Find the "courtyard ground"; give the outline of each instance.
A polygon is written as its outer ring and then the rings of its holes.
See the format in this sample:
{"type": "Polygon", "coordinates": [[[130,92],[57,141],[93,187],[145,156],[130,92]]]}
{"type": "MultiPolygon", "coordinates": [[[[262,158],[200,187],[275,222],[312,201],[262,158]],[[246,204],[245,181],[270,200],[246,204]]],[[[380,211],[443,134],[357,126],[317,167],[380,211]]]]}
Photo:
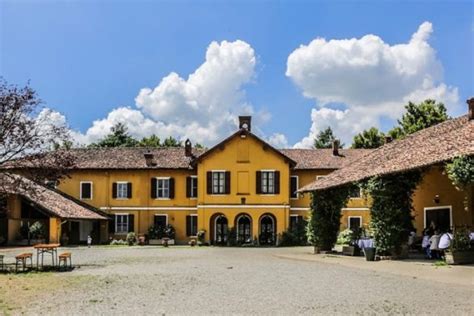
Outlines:
{"type": "MultiPolygon", "coordinates": [[[[92,315],[105,314],[163,315],[168,314],[276,314],[280,315],[299,314],[351,314],[370,315],[389,314],[472,315],[474,308],[474,267],[437,267],[430,263],[404,262],[366,262],[361,258],[341,258],[328,255],[312,255],[310,247],[286,248],[144,247],[123,247],[99,246],[88,249],[84,247],[70,248],[76,268],[70,272],[7,274],[0,274],[0,314],[92,315]]],[[[24,249],[0,249],[0,253],[6,254],[6,262],[12,262],[15,255],[24,249]]]]}

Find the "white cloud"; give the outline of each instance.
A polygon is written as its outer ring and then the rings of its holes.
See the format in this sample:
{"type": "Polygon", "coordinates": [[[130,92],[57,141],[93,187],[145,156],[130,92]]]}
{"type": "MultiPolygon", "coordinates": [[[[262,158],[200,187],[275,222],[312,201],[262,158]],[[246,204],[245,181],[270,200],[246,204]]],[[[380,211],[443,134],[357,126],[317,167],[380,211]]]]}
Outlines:
{"type": "Polygon", "coordinates": [[[384,116],[392,119],[398,117],[403,111],[403,106],[409,101],[419,102],[427,98],[433,98],[444,103],[452,112],[458,103],[458,90],[443,83],[443,69],[434,49],[427,43],[433,30],[430,22],[423,22],[412,36],[408,43],[393,45],[386,44],[380,37],[370,34],[358,39],[327,40],[319,37],[306,45],[302,45],[291,53],[288,58],[286,75],[292,79],[306,97],[314,99],[318,107],[312,111],[312,126],[308,136],[295,145],[299,147],[309,147],[312,143],[312,139],[321,129],[330,125],[344,142],[350,143],[354,134],[366,128],[379,125],[379,119],[384,116]],[[348,107],[345,111],[330,109],[330,103],[341,103],[348,107]]]}
{"type": "Polygon", "coordinates": [[[288,146],[288,141],[285,135],[280,133],[274,133],[267,139],[268,143],[277,148],[287,148],[288,146]]]}
{"type": "Polygon", "coordinates": [[[173,72],[163,78],[155,88],[142,88],[135,99],[137,108],[120,107],[111,111],[106,118],[94,121],[92,125],[85,134],[73,133],[77,140],[81,143],[89,143],[97,140],[109,133],[112,126],[119,122],[126,123],[131,135],[138,137],[148,136],[154,133],[161,137],[173,136],[182,140],[187,138],[209,146],[236,129],[238,114],[254,114],[256,121],[267,121],[270,115],[266,112],[255,112],[250,104],[246,102],[243,86],[251,82],[255,75],[256,56],[253,48],[245,42],[238,40],[233,42],[224,41],[220,43],[212,42],[207,49],[205,60],[186,80],[173,72]]]}

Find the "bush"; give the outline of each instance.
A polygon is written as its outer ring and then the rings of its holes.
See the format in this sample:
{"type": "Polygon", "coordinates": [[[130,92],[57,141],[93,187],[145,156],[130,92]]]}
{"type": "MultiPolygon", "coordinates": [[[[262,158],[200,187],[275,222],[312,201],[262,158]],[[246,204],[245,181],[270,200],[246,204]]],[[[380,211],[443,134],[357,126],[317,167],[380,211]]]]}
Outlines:
{"type": "Polygon", "coordinates": [[[162,239],[164,238],[175,239],[175,230],[173,226],[169,224],[165,226],[156,226],[152,225],[149,229],[148,231],[148,235],[150,239],[162,239]]]}
{"type": "Polygon", "coordinates": [[[347,228],[339,233],[336,243],[338,245],[350,245],[353,239],[353,232],[351,229],[347,228]]]}
{"type": "Polygon", "coordinates": [[[454,231],[453,238],[450,248],[451,251],[465,251],[470,249],[471,247],[470,239],[469,235],[470,231],[466,228],[458,228],[454,231]]]}
{"type": "Polygon", "coordinates": [[[38,221],[37,221],[32,225],[31,225],[29,229],[30,235],[32,239],[40,239],[45,237],[46,235],[46,229],[44,224],[38,221]]]}
{"type": "Polygon", "coordinates": [[[129,232],[126,237],[126,241],[129,246],[130,246],[134,245],[137,241],[136,234],[133,232],[129,232]]]}
{"type": "Polygon", "coordinates": [[[279,237],[279,246],[303,246],[308,244],[308,239],[306,229],[307,221],[304,220],[297,222],[296,227],[291,227],[286,231],[282,233],[279,237]]]}
{"type": "Polygon", "coordinates": [[[228,231],[228,233],[227,242],[228,246],[236,246],[238,245],[237,238],[237,232],[235,227],[231,227],[228,231]]]}

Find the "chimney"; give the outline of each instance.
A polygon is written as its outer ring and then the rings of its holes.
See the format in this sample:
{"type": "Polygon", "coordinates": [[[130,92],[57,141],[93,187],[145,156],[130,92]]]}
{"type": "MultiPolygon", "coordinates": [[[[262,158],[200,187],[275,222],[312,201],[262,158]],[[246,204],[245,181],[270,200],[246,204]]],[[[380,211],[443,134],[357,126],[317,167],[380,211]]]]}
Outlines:
{"type": "Polygon", "coordinates": [[[334,138],[332,145],[332,149],[334,157],[335,156],[339,156],[339,147],[340,143],[339,140],[335,139],[334,138]]]}
{"type": "Polygon", "coordinates": [[[474,118],[474,97],[472,97],[466,101],[468,105],[468,114],[469,120],[473,120],[474,118]]]}
{"type": "Polygon", "coordinates": [[[251,130],[251,116],[239,116],[239,129],[244,129],[248,131],[249,133],[251,130]]]}
{"type": "Polygon", "coordinates": [[[191,157],[193,156],[192,149],[192,144],[190,140],[188,139],[186,139],[185,144],[185,156],[187,157],[191,157]]]}
{"type": "Polygon", "coordinates": [[[146,166],[150,167],[156,165],[156,163],[154,161],[154,155],[149,151],[145,153],[144,154],[146,165],[146,166]]]}
{"type": "Polygon", "coordinates": [[[393,138],[392,137],[387,135],[386,137],[385,135],[385,144],[387,144],[391,142],[392,142],[393,138]]]}

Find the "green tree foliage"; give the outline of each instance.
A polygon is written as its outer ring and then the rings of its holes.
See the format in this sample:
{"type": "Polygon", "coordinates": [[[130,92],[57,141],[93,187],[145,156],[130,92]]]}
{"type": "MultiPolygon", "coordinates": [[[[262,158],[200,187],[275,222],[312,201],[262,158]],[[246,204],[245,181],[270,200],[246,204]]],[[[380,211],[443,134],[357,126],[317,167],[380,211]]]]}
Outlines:
{"type": "Polygon", "coordinates": [[[368,130],[364,130],[364,131],[354,136],[353,141],[352,148],[363,148],[370,149],[377,148],[383,145],[385,141],[385,135],[375,127],[373,127],[368,130]]]}
{"type": "Polygon", "coordinates": [[[330,188],[312,193],[311,210],[311,216],[307,227],[308,237],[309,240],[313,245],[321,250],[331,250],[337,240],[341,217],[341,209],[346,205],[352,185],[333,188],[330,188]]]}
{"type": "Polygon", "coordinates": [[[410,232],[413,228],[412,219],[412,196],[414,191],[422,176],[421,171],[416,170],[403,173],[394,174],[377,177],[373,177],[361,184],[364,191],[370,195],[372,199],[371,216],[371,221],[370,225],[373,231],[375,243],[378,253],[385,255],[399,254],[402,245],[406,243],[410,232]]]}
{"type": "Polygon", "coordinates": [[[128,129],[124,123],[118,123],[111,128],[111,133],[106,136],[102,139],[96,143],[93,143],[89,146],[94,148],[101,147],[135,147],[139,142],[128,134],[128,129]]]}
{"type": "Polygon", "coordinates": [[[162,146],[163,147],[182,147],[182,142],[181,142],[174,138],[170,136],[171,137],[166,138],[163,143],[162,146]]]}
{"type": "MultiPolygon", "coordinates": [[[[317,136],[314,141],[314,148],[320,149],[327,148],[332,148],[333,141],[336,139],[331,128],[332,127],[328,127],[324,130],[319,132],[317,136]]],[[[342,146],[344,145],[340,144],[340,148],[344,147],[342,146]]]]}
{"type": "Polygon", "coordinates": [[[448,176],[456,187],[462,190],[470,185],[474,184],[474,156],[463,156],[455,158],[451,163],[446,164],[446,169],[448,176]]]}
{"type": "Polygon", "coordinates": [[[395,138],[400,138],[418,131],[428,127],[433,126],[449,119],[446,108],[443,103],[438,103],[434,100],[428,99],[418,104],[410,102],[405,106],[406,112],[398,122],[398,126],[389,132],[389,135],[395,138]]]}
{"type": "Polygon", "coordinates": [[[299,220],[294,227],[287,228],[289,230],[284,231],[281,235],[279,246],[303,246],[308,244],[308,237],[306,232],[306,228],[308,223],[304,220],[299,220]]]}
{"type": "Polygon", "coordinates": [[[161,145],[160,138],[156,135],[154,134],[149,137],[143,137],[139,142],[137,146],[140,147],[161,147],[161,145]]]}

